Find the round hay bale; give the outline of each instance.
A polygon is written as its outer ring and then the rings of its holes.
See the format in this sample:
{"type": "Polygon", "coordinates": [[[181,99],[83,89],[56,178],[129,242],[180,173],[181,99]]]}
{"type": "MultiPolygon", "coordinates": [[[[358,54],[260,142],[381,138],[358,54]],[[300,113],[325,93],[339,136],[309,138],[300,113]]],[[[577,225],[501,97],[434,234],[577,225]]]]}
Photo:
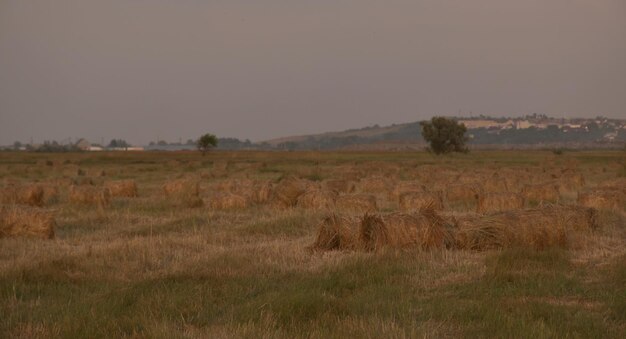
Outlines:
{"type": "Polygon", "coordinates": [[[231,193],[226,192],[222,192],[211,195],[208,200],[208,204],[210,208],[215,209],[243,209],[249,207],[249,201],[246,197],[239,195],[231,193]]]}
{"type": "Polygon", "coordinates": [[[55,235],[54,229],[56,224],[53,214],[48,211],[36,208],[11,205],[13,206],[2,206],[0,209],[0,238],[22,236],[43,238],[44,239],[53,239],[55,235]]]}
{"type": "Polygon", "coordinates": [[[42,188],[43,192],[43,196],[42,198],[44,205],[47,205],[59,202],[60,198],[60,191],[58,186],[54,184],[48,183],[44,183],[40,184],[37,185],[42,188]]]}
{"type": "Polygon", "coordinates": [[[311,209],[331,209],[335,207],[335,201],[337,197],[337,193],[333,191],[323,190],[309,190],[304,193],[298,197],[297,202],[297,206],[302,208],[311,209]]]}
{"type": "Polygon", "coordinates": [[[347,195],[342,195],[338,196],[335,203],[336,208],[341,211],[363,213],[368,212],[372,212],[377,210],[377,204],[376,197],[372,195],[364,194],[351,194],[347,195]]]}
{"type": "Polygon", "coordinates": [[[418,193],[406,193],[401,195],[399,199],[399,206],[401,211],[407,212],[411,212],[418,211],[423,208],[430,207],[435,210],[440,211],[444,209],[443,198],[442,200],[441,194],[428,192],[422,192],[418,193]]]}
{"type": "Polygon", "coordinates": [[[315,241],[311,247],[312,250],[322,251],[339,250],[354,250],[358,249],[358,235],[361,222],[361,219],[357,217],[331,215],[323,219],[318,226],[318,229],[315,241]]]}
{"type": "Polygon", "coordinates": [[[558,184],[554,182],[547,182],[547,183],[531,185],[525,185],[522,190],[521,194],[527,201],[534,202],[550,202],[554,203],[558,201],[560,197],[560,193],[558,184]]]}
{"type": "Polygon", "coordinates": [[[134,180],[118,180],[114,181],[109,181],[105,182],[104,187],[109,189],[112,197],[125,197],[130,198],[138,196],[138,191],[137,186],[134,180]]]}
{"type": "Polygon", "coordinates": [[[354,182],[348,180],[336,179],[330,179],[324,181],[322,186],[327,190],[336,192],[341,194],[345,194],[352,193],[356,190],[356,186],[354,182]]]}
{"type": "Polygon", "coordinates": [[[101,207],[106,207],[110,205],[111,194],[109,189],[100,187],[92,186],[71,186],[69,192],[68,199],[70,203],[80,205],[93,205],[101,207]]]}

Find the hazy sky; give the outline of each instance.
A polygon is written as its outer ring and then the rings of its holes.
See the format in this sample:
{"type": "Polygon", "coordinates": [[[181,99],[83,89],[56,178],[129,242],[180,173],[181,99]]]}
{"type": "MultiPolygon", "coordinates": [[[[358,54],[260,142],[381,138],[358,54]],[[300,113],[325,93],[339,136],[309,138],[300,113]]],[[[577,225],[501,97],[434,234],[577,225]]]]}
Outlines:
{"type": "Polygon", "coordinates": [[[170,141],[195,137],[204,132],[255,140],[290,135],[420,120],[436,114],[477,114],[518,115],[535,112],[558,116],[605,116],[626,118],[626,0],[275,0],[0,0],[0,145],[20,141],[86,137],[95,142],[120,137],[139,145],[158,138],[170,141]]]}

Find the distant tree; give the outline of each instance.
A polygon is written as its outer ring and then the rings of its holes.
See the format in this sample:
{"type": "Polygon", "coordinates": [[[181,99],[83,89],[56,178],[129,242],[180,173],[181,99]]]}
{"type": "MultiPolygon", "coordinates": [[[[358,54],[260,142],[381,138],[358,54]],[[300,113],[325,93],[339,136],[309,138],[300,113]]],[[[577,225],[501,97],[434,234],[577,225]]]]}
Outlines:
{"type": "Polygon", "coordinates": [[[469,152],[465,145],[467,138],[465,134],[467,130],[465,126],[452,119],[441,117],[434,117],[429,121],[424,121],[420,122],[422,129],[422,134],[424,138],[430,145],[430,150],[436,154],[443,154],[453,152],[469,152]]]}
{"type": "Polygon", "coordinates": [[[13,146],[14,150],[18,150],[22,147],[22,143],[18,141],[15,141],[13,144],[13,146]]]}
{"type": "Polygon", "coordinates": [[[201,151],[203,156],[212,148],[217,146],[218,142],[218,140],[216,136],[212,134],[206,134],[202,135],[198,140],[196,144],[199,151],[200,150],[201,151]]]}
{"type": "Polygon", "coordinates": [[[126,140],[121,139],[112,139],[109,144],[108,147],[111,148],[126,148],[131,146],[125,141],[126,140]]]}

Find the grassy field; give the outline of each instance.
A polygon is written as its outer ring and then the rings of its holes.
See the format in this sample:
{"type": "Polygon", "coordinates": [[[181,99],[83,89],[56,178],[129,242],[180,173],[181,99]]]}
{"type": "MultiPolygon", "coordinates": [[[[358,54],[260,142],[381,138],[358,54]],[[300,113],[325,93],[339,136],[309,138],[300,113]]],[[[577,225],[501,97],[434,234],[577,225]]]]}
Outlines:
{"type": "MultiPolygon", "coordinates": [[[[493,151],[438,157],[423,153],[217,152],[205,156],[195,153],[90,153],[62,154],[0,153],[0,175],[3,185],[45,183],[59,186],[59,197],[42,207],[53,212],[56,223],[54,240],[25,237],[0,237],[0,338],[64,337],[215,338],[320,338],[443,337],[626,338],[626,207],[598,210],[599,229],[586,233],[573,245],[542,248],[511,246],[492,250],[392,248],[370,251],[311,251],[320,221],[329,214],[346,211],[299,207],[279,208],[269,203],[250,203],[244,208],[219,209],[206,206],[225,182],[265,181],[275,184],[282,178],[296,177],[318,186],[333,178],[355,182],[357,193],[366,178],[385,178],[393,184],[415,181],[440,192],[461,181],[477,183],[518,173],[526,173],[516,184],[523,187],[525,180],[561,180],[566,172],[582,176],[585,183],[575,189],[561,189],[559,204],[575,204],[579,193],[625,177],[626,161],[624,152],[533,152],[493,151]],[[133,179],[138,186],[137,198],[113,198],[108,206],[71,204],[67,197],[70,183],[87,179],[97,188],[112,180],[133,179]],[[196,180],[205,206],[191,207],[162,192],[163,183],[181,178],[196,180]]],[[[399,203],[384,192],[369,192],[378,199],[379,213],[397,212],[399,203]]],[[[455,204],[447,202],[441,214],[460,215],[472,212],[476,206],[471,202],[455,204]]]]}

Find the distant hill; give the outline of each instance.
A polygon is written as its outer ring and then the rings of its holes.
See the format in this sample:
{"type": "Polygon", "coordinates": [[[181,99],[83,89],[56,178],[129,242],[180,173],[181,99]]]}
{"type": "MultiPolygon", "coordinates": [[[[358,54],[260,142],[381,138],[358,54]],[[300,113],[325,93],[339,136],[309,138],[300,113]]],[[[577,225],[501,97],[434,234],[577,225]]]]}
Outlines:
{"type": "MultiPolygon", "coordinates": [[[[470,148],[530,148],[553,147],[580,148],[612,148],[623,147],[626,142],[626,120],[612,119],[600,117],[589,119],[559,119],[536,114],[518,118],[497,118],[482,116],[471,118],[453,118],[467,125],[470,148]]],[[[323,150],[340,149],[363,150],[408,149],[421,148],[425,146],[419,122],[412,122],[387,126],[372,126],[335,132],[285,137],[268,140],[254,145],[264,148],[290,150],[323,150]]]]}

